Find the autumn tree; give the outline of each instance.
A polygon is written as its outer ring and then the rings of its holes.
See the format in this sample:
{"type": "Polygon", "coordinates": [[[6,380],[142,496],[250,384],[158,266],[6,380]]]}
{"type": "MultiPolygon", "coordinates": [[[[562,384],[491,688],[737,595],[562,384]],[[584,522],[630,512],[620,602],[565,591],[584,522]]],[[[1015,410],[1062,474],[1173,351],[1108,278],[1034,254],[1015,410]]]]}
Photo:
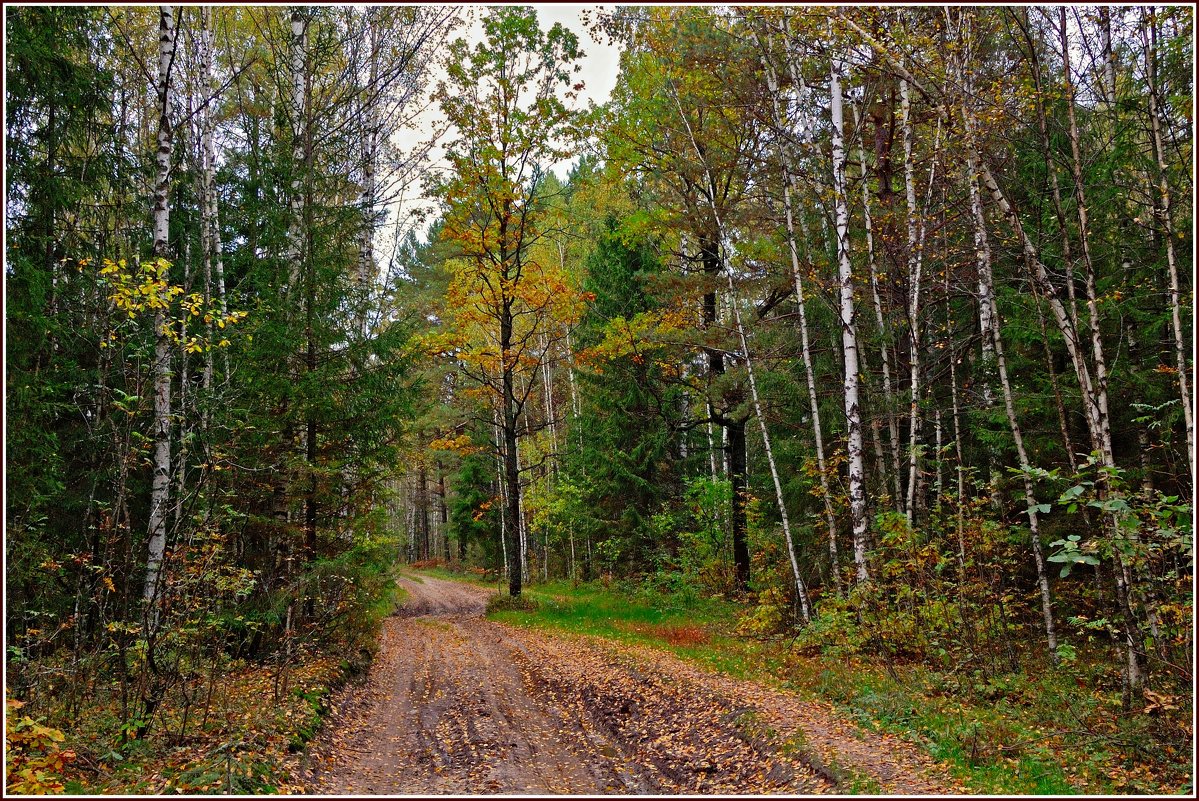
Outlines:
{"type": "Polygon", "coordinates": [[[462,38],[451,44],[447,80],[436,93],[442,109],[457,135],[445,148],[450,170],[440,188],[448,211],[443,236],[460,248],[447,305],[448,326],[460,340],[458,357],[464,372],[491,394],[498,420],[506,490],[505,525],[510,595],[520,596],[522,583],[518,533],[522,516],[517,437],[549,338],[561,337],[562,323],[573,314],[570,289],[554,266],[532,256],[532,247],[542,235],[542,191],[547,168],[568,155],[567,142],[574,116],[567,104],[582,85],[571,81],[580,54],[577,38],[559,25],[543,32],[531,7],[496,7],[483,20],[484,40],[471,50],[462,38]]]}

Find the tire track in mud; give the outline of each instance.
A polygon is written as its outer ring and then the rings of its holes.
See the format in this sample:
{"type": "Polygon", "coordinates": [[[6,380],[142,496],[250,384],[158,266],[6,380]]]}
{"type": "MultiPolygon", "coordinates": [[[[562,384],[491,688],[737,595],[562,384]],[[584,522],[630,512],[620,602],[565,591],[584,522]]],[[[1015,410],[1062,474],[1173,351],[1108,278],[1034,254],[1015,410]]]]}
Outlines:
{"type": "MultiPolygon", "coordinates": [[[[343,689],[321,735],[310,745],[304,777],[307,792],[323,794],[633,794],[718,793],[820,794],[839,791],[832,776],[811,753],[862,756],[864,743],[856,740],[847,751],[839,741],[846,727],[798,723],[822,740],[802,750],[745,724],[745,713],[786,730],[778,711],[793,712],[801,702],[795,696],[704,672],[666,654],[578,636],[560,636],[502,625],[482,619],[489,589],[423,576],[400,579],[409,597],[397,614],[384,622],[380,650],[363,685],[343,689]]],[[[901,750],[877,760],[883,792],[943,793],[950,783],[927,778],[928,764],[901,750]]],[[[867,757],[862,771],[876,773],[867,757]]],[[[878,751],[895,746],[878,742],[878,751]]]]}

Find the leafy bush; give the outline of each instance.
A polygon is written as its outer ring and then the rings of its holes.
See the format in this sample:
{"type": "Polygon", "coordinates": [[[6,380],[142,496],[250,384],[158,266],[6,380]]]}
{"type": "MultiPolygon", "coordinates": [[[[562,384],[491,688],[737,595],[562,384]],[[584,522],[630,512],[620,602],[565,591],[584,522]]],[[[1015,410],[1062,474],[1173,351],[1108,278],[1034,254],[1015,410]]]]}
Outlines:
{"type": "Polygon", "coordinates": [[[5,742],[6,792],[16,794],[44,795],[64,792],[63,774],[65,767],[75,759],[74,751],[61,749],[65,737],[62,731],[44,725],[44,720],[15,714],[25,704],[15,699],[6,699],[6,706],[8,711],[5,742]]]}

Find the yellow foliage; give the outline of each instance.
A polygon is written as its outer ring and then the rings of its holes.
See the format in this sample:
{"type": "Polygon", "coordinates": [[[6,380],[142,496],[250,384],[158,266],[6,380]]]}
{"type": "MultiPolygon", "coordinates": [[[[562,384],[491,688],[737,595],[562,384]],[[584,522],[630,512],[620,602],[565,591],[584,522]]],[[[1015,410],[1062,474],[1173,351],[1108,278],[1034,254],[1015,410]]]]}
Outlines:
{"type": "Polygon", "coordinates": [[[451,451],[465,456],[478,451],[479,447],[472,445],[470,436],[465,434],[456,437],[438,438],[431,441],[428,446],[430,450],[436,450],[451,451]]]}
{"type": "Polygon", "coordinates": [[[75,759],[74,751],[61,749],[61,744],[65,738],[63,733],[27,716],[17,716],[17,712],[24,704],[17,699],[6,699],[7,713],[5,755],[7,780],[6,793],[40,795],[64,792],[62,773],[66,765],[75,759]]]}
{"type": "MultiPolygon", "coordinates": [[[[106,258],[98,271],[101,285],[109,289],[108,297],[118,311],[125,312],[128,319],[134,319],[147,312],[166,312],[169,318],[160,331],[189,353],[203,352],[212,346],[206,337],[191,336],[186,333],[187,320],[201,316],[206,326],[214,323],[221,329],[245,319],[249,313],[244,311],[222,311],[213,299],[206,300],[201,293],[186,293],[183,287],[169,283],[170,261],[160,258],[136,262],[132,267],[125,259],[114,261],[106,258]]],[[[116,333],[111,331],[100,343],[101,349],[113,346],[116,340],[116,333]]],[[[229,339],[221,339],[217,346],[223,348],[230,344],[229,339]]],[[[79,260],[80,267],[88,264],[88,260],[79,260]]]]}

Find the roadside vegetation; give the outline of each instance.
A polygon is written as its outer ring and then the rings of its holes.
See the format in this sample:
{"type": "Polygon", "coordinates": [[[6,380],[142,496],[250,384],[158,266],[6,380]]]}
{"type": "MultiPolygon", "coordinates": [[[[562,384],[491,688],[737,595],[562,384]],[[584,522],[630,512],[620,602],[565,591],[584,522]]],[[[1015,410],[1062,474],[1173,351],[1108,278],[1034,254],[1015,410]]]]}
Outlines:
{"type": "MultiPolygon", "coordinates": [[[[333,692],[364,674],[378,646],[379,623],[404,600],[390,558],[392,547],[355,554],[361,561],[345,568],[358,591],[347,600],[338,624],[299,631],[281,651],[269,656],[261,651],[262,620],[275,613],[269,609],[240,608],[236,625],[203,617],[192,624],[191,639],[161,651],[170,656],[168,682],[151,728],[130,712],[138,696],[136,684],[91,673],[94,665],[45,658],[34,660],[10,657],[9,684],[36,676],[36,685],[24,691],[25,702],[9,697],[6,736],[7,791],[22,794],[267,794],[304,792],[294,778],[305,747],[324,723],[333,692]]],[[[96,656],[111,665],[116,652],[96,656]]]]}

